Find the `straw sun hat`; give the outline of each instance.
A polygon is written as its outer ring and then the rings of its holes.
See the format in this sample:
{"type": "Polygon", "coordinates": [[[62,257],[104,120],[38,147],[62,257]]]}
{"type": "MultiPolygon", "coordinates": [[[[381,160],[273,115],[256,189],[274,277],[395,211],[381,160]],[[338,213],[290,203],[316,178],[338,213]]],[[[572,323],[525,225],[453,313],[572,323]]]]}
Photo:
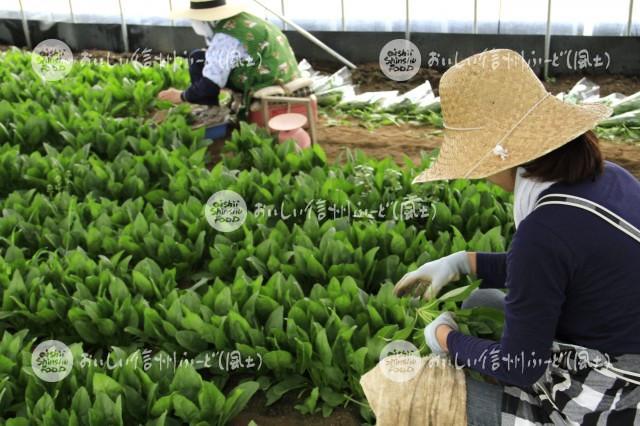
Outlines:
{"type": "Polygon", "coordinates": [[[228,4],[226,0],[191,0],[189,9],[178,10],[171,12],[171,18],[181,18],[198,20],[203,21],[215,21],[225,19],[233,16],[245,11],[247,6],[238,2],[230,3],[228,4]]]}
{"type": "Polygon", "coordinates": [[[542,84],[522,56],[512,50],[498,49],[474,55],[455,65],[445,72],[440,81],[440,93],[444,127],[444,140],[438,157],[433,165],[415,178],[412,183],[463,178],[480,179],[528,162],[549,153],[596,126],[598,122],[611,114],[611,108],[601,104],[586,104],[578,105],[566,103],[547,92],[542,84]]]}

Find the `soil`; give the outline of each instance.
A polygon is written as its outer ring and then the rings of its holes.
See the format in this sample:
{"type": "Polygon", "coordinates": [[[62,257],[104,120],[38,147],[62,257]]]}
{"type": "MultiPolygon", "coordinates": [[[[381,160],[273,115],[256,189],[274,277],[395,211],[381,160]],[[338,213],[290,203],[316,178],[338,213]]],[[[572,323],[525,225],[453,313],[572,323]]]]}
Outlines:
{"type": "MultiPolygon", "coordinates": [[[[586,75],[587,78],[593,81],[600,86],[600,96],[606,96],[612,93],[621,93],[625,95],[630,95],[640,91],[640,77],[636,76],[606,75],[586,75]]],[[[568,92],[575,84],[579,80],[580,76],[574,75],[558,76],[555,80],[547,82],[543,82],[548,91],[555,94],[561,92],[568,92]]]]}
{"type": "Polygon", "coordinates": [[[421,150],[427,152],[439,147],[442,141],[441,131],[432,127],[407,125],[395,126],[383,126],[373,130],[369,130],[359,125],[356,120],[348,120],[349,125],[337,126],[325,126],[326,120],[321,120],[318,130],[318,141],[325,151],[330,161],[342,161],[347,149],[353,150],[360,149],[372,157],[379,159],[391,157],[400,165],[405,154],[414,160],[419,159],[421,150]]]}
{"type": "MultiPolygon", "coordinates": [[[[384,126],[373,130],[369,130],[359,125],[358,120],[349,120],[348,125],[338,126],[327,126],[326,119],[322,119],[318,128],[318,141],[326,152],[330,161],[342,161],[348,150],[360,149],[372,157],[379,159],[391,157],[399,164],[403,164],[403,157],[407,154],[415,163],[419,161],[421,151],[428,152],[440,146],[443,139],[442,132],[434,127],[406,125],[396,126],[384,126]]],[[[617,142],[601,141],[601,148],[606,159],[616,163],[624,167],[640,179],[640,145],[617,142]]]]}
{"type": "Polygon", "coordinates": [[[605,159],[618,164],[625,168],[640,180],[640,146],[626,144],[607,142],[601,142],[601,148],[604,155],[605,159]]]}

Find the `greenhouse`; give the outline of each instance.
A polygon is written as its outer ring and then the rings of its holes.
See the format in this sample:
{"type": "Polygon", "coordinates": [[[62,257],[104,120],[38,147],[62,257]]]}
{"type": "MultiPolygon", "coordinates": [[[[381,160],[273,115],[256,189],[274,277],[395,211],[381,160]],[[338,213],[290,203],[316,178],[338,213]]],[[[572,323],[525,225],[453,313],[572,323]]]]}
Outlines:
{"type": "Polygon", "coordinates": [[[0,23],[0,426],[218,425],[391,425],[640,425],[640,290],[637,267],[640,256],[640,5],[631,0],[450,0],[442,2],[399,0],[2,0],[0,23]]]}

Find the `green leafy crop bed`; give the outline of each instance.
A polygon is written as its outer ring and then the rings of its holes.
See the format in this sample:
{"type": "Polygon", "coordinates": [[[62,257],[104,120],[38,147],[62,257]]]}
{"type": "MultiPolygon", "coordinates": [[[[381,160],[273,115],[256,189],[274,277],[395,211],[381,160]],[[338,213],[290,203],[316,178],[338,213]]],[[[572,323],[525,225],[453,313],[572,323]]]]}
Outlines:
{"type": "Polygon", "coordinates": [[[227,424],[256,393],[264,392],[269,405],[291,391],[298,397],[298,411],[329,416],[335,407],[356,404],[365,423],[374,421],[358,382],[362,374],[375,365],[382,347],[393,339],[409,339],[426,354],[422,328],[442,309],[455,310],[463,331],[486,337],[498,337],[503,320],[495,310],[459,310],[460,300],[478,284],[470,281],[464,291],[449,292],[428,305],[409,297],[398,299],[392,294],[393,282],[420,264],[458,250],[504,251],[512,236],[511,201],[507,194],[484,183],[459,182],[411,186],[411,178],[431,161],[425,154],[422,163],[399,167],[390,160],[376,161],[356,152],[343,164],[330,165],[319,145],[298,154],[291,141],[281,144],[254,128],[243,124],[226,145],[224,160],[209,169],[207,147],[202,132],[189,129],[186,107],[172,109],[167,121],[159,125],[145,118],[154,109],[167,107],[156,103],[155,94],[162,88],[187,84],[186,67],[76,64],[70,76],[58,82],[42,82],[31,69],[29,56],[16,50],[0,55],[0,325],[0,423],[10,425],[227,424]],[[30,366],[33,347],[46,339],[57,339],[69,345],[76,361],[69,377],[49,384],[36,376],[30,366]],[[209,226],[204,215],[205,202],[214,193],[227,188],[243,195],[249,210],[245,224],[234,232],[222,233],[209,226]],[[361,209],[359,217],[311,208],[320,199],[331,205],[361,209]],[[396,214],[419,206],[425,214],[396,214]],[[279,215],[262,214],[275,207],[279,215]],[[159,360],[170,357],[178,366],[159,360]]]}

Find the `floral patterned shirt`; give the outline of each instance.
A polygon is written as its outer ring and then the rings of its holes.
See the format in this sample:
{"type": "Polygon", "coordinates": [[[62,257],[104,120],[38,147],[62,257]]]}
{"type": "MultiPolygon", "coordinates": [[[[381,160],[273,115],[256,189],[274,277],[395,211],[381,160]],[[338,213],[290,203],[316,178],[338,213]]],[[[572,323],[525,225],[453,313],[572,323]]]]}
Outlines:
{"type": "Polygon", "coordinates": [[[226,87],[232,70],[240,61],[249,59],[249,54],[241,42],[237,39],[225,33],[217,33],[209,40],[207,40],[208,47],[205,56],[205,64],[203,70],[203,76],[214,82],[221,88],[226,87]]]}

